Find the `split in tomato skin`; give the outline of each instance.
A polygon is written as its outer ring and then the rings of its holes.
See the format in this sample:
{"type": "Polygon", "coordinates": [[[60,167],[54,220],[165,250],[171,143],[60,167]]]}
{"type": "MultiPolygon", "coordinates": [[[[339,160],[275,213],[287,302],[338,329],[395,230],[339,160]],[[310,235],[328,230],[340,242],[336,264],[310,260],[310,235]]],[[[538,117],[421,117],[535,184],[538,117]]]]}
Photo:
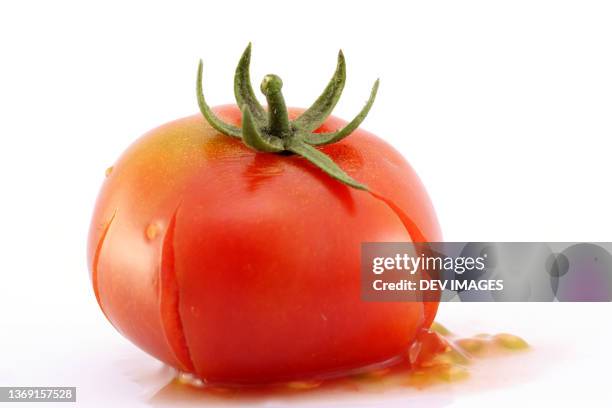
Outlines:
{"type": "MultiPolygon", "coordinates": [[[[90,269],[99,304],[112,325],[141,348],[166,363],[214,383],[233,384],[257,384],[337,375],[404,355],[418,333],[432,323],[438,302],[374,303],[360,300],[360,243],[371,241],[438,241],[441,237],[435,214],[420,180],[398,152],[369,132],[358,130],[341,142],[320,148],[351,176],[369,185],[370,192],[352,189],[329,177],[300,157],[258,153],[212,129],[200,116],[192,116],[161,126],[142,137],[119,159],[105,182],[97,202],[89,238],[90,269]]],[[[216,108],[215,113],[229,123],[240,124],[241,112],[235,105],[216,108]]],[[[335,130],[345,122],[331,116],[318,131],[335,130]]],[[[290,110],[292,118],[302,111],[290,110]]]]}

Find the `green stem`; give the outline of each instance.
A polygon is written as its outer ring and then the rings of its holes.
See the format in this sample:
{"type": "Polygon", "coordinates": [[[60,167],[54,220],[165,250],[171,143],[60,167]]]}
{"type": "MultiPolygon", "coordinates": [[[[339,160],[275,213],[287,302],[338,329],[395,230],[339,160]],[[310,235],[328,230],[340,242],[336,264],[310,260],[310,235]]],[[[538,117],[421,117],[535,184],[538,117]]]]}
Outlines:
{"type": "Polygon", "coordinates": [[[378,88],[378,80],[374,85],[367,103],[357,116],[343,128],[330,133],[316,133],[316,129],[323,124],[338,101],[343,89],[346,76],[345,59],[340,50],[336,70],[324,91],[314,103],[297,118],[292,121],[289,120],[288,111],[281,90],[284,82],[277,76],[272,74],[265,76],[261,84],[261,90],[267,99],[268,107],[266,112],[255,97],[250,81],[249,69],[251,49],[250,43],[243,53],[235,73],[234,82],[234,91],[238,105],[242,113],[242,128],[222,122],[213,112],[205,101],[202,89],[202,63],[198,64],[197,91],[198,102],[203,115],[213,128],[224,134],[239,138],[248,146],[256,151],[266,153],[279,153],[290,152],[302,157],[335,179],[353,188],[367,190],[367,186],[353,179],[346,173],[328,156],[313,146],[338,142],[349,135],[358,128],[368,113],[374,101],[378,88]]]}
{"type": "Polygon", "coordinates": [[[273,74],[270,74],[265,76],[261,84],[261,90],[267,99],[268,107],[268,124],[270,134],[280,138],[286,138],[290,132],[290,125],[287,108],[285,102],[281,89],[283,84],[281,78],[273,74]]]}

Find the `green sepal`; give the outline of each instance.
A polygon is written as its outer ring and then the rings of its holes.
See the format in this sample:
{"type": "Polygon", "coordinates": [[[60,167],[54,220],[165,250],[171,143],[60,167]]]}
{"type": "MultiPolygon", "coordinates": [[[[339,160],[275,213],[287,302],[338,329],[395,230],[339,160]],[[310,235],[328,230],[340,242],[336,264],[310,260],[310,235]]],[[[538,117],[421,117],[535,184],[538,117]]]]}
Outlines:
{"type": "Polygon", "coordinates": [[[323,145],[337,142],[351,134],[355,130],[356,130],[363,121],[369,112],[374,102],[379,86],[379,79],[374,84],[369,98],[365,105],[356,117],[343,128],[335,132],[323,133],[310,133],[305,138],[305,142],[312,145],[323,145]]]}
{"type": "Polygon", "coordinates": [[[329,157],[314,147],[309,145],[298,139],[292,139],[285,145],[286,149],[301,156],[332,177],[349,186],[362,190],[368,190],[366,186],[356,181],[349,176],[329,157]]]}
{"type": "Polygon", "coordinates": [[[248,146],[257,151],[272,153],[280,152],[284,150],[283,142],[279,138],[266,137],[262,135],[252,114],[249,107],[245,105],[242,109],[242,141],[248,146]]]}
{"type": "Polygon", "coordinates": [[[238,107],[248,106],[255,120],[259,126],[266,126],[266,112],[255,96],[251,83],[249,70],[250,68],[251,48],[251,44],[250,42],[241,57],[235,72],[234,83],[234,92],[238,107]]]}
{"type": "Polygon", "coordinates": [[[334,74],[323,92],[312,105],[297,118],[293,122],[297,127],[306,131],[312,131],[318,128],[325,120],[329,116],[339,100],[345,85],[346,75],[346,69],[345,58],[341,49],[338,54],[337,66],[334,74]]]}
{"type": "Polygon", "coordinates": [[[218,118],[206,103],[203,93],[202,77],[203,67],[203,63],[201,59],[199,62],[196,85],[198,104],[201,112],[210,125],[215,129],[220,132],[227,135],[239,138],[241,138],[241,132],[240,128],[225,123],[218,118]]]}

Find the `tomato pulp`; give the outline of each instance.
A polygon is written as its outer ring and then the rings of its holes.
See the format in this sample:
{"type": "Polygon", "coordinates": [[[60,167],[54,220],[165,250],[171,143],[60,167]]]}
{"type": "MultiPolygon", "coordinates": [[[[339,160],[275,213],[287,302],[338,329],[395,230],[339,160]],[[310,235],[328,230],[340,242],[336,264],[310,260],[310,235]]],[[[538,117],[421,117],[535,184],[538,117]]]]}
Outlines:
{"type": "MultiPolygon", "coordinates": [[[[88,242],[88,261],[95,294],[102,311],[115,328],[141,348],[165,363],[215,384],[257,384],[336,376],[405,356],[418,335],[432,324],[438,302],[363,302],[360,297],[360,247],[362,242],[438,241],[442,238],[432,205],[418,176],[399,153],[372,133],[358,129],[347,139],[320,148],[352,177],[367,184],[370,191],[353,189],[331,178],[299,156],[255,152],[237,140],[220,134],[199,115],[173,121],[145,134],[122,155],[107,176],[95,206],[88,242]]],[[[216,107],[216,114],[230,124],[240,125],[241,112],[235,105],[216,107]]],[[[318,131],[334,131],[346,122],[330,116],[318,131]]],[[[290,118],[299,115],[302,110],[289,109],[290,118]]]]}

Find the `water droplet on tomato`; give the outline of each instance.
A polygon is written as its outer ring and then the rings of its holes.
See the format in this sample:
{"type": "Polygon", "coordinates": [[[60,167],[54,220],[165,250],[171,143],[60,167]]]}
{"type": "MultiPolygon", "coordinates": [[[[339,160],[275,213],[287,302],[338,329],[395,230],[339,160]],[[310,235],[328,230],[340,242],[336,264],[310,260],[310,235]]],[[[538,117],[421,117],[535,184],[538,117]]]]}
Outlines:
{"type": "Polygon", "coordinates": [[[160,228],[156,223],[152,223],[147,226],[147,227],[145,231],[146,238],[149,240],[153,240],[154,239],[158,236],[160,228]]]}

